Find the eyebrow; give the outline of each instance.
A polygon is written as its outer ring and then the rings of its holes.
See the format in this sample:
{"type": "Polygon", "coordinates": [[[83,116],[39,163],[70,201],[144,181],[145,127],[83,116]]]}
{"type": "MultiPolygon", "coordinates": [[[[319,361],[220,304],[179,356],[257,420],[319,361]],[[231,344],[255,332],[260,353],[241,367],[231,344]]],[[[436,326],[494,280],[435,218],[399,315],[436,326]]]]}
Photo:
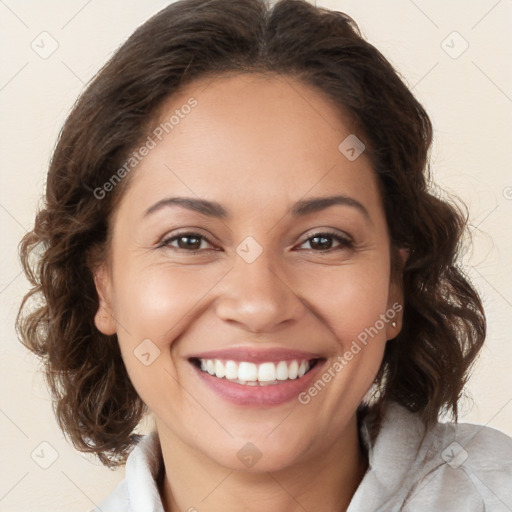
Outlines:
{"type": "MultiPolygon", "coordinates": [[[[145,211],[144,216],[145,217],[166,207],[179,206],[206,216],[222,219],[230,217],[229,212],[218,202],[196,198],[182,197],[169,197],[159,201],[145,211]]],[[[335,205],[340,205],[352,207],[362,213],[367,219],[371,221],[369,213],[362,203],[353,198],[342,195],[319,197],[301,200],[294,204],[291,210],[292,217],[299,217],[323,210],[335,205]]]]}

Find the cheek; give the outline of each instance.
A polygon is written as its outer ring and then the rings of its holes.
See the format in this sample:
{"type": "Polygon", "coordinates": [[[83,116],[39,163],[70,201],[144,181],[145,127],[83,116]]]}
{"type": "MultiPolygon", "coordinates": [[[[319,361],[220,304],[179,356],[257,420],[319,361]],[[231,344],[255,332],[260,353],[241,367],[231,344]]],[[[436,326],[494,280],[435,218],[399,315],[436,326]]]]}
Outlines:
{"type": "Polygon", "coordinates": [[[319,318],[335,336],[337,342],[343,344],[343,348],[366,329],[372,327],[387,310],[389,297],[389,275],[386,261],[377,260],[369,264],[349,264],[341,266],[327,268],[322,272],[316,272],[314,278],[305,274],[301,277],[300,290],[319,318]]]}
{"type": "Polygon", "coordinates": [[[115,313],[118,326],[118,338],[123,359],[131,379],[141,398],[149,405],[154,399],[154,389],[175,389],[176,381],[182,378],[176,372],[176,366],[179,361],[178,345],[174,341],[200,318],[211,297],[211,290],[226,272],[221,269],[201,270],[196,267],[171,268],[167,263],[143,267],[119,268],[115,299],[115,313]]]}
{"type": "Polygon", "coordinates": [[[180,401],[179,388],[176,384],[175,362],[169,349],[173,341],[186,327],[191,320],[201,298],[205,296],[211,287],[207,276],[196,271],[171,269],[162,265],[143,268],[119,268],[119,278],[116,283],[115,312],[118,325],[118,338],[123,360],[131,380],[140,397],[151,409],[156,410],[163,406],[172,409],[185,406],[180,401]],[[165,393],[155,393],[155,390],[165,390],[165,393]]]}
{"type": "Polygon", "coordinates": [[[199,305],[201,300],[215,283],[215,279],[210,274],[196,270],[170,269],[162,265],[143,269],[131,269],[125,272],[123,281],[119,284],[115,303],[118,317],[128,331],[132,332],[140,338],[141,336],[151,338],[155,343],[160,344],[174,337],[174,332],[178,333],[189,317],[199,305]]]}
{"type": "Polygon", "coordinates": [[[373,383],[381,365],[387,340],[386,328],[392,317],[388,317],[390,310],[388,303],[389,278],[384,265],[370,265],[357,268],[348,265],[316,280],[315,285],[310,284],[309,302],[316,305],[317,314],[332,339],[332,357],[328,360],[317,381],[299,397],[300,403],[309,407],[313,417],[320,418],[330,426],[325,435],[336,437],[338,428],[357,407],[373,383]]]}

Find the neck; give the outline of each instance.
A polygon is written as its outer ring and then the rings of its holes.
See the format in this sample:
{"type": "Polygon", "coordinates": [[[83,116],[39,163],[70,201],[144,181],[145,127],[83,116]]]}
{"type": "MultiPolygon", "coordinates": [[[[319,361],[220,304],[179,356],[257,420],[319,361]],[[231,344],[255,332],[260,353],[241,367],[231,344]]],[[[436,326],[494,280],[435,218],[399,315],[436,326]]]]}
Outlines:
{"type": "Polygon", "coordinates": [[[192,511],[225,512],[265,510],[269,512],[302,512],[306,510],[318,510],[320,504],[324,512],[340,512],[346,510],[368,467],[367,456],[360,447],[356,415],[354,416],[334,442],[312,456],[302,458],[290,466],[274,471],[240,471],[221,466],[211,459],[183,444],[167,429],[158,428],[164,461],[165,473],[160,490],[165,511],[170,512],[192,511]]]}

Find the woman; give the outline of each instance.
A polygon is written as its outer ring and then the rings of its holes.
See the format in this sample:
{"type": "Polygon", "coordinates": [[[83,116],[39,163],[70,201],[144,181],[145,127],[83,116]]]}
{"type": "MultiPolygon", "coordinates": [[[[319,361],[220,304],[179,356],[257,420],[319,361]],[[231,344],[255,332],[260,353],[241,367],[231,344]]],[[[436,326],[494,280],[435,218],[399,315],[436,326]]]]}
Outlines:
{"type": "Polygon", "coordinates": [[[433,133],[428,116],[382,55],[361,37],[354,22],[342,13],[317,8],[304,1],[282,0],[271,7],[261,0],[182,0],[162,10],[131,36],[85,91],[64,125],[48,174],[46,202],[21,246],[22,262],[33,287],[22,304],[18,324],[23,343],[46,361],[46,371],[60,426],[79,450],[95,453],[110,468],[127,462],[126,478],[96,509],[104,512],[209,510],[442,511],[508,510],[512,505],[512,439],[488,427],[438,423],[439,414],[449,410],[457,421],[457,405],[471,366],[484,342],[486,326],[480,297],[457,265],[457,248],[466,223],[460,209],[430,193],[426,161],[433,133]],[[142,438],[133,431],[147,412],[155,417],[156,431],[142,438]],[[31,309],[31,298],[43,299],[31,309]]]}

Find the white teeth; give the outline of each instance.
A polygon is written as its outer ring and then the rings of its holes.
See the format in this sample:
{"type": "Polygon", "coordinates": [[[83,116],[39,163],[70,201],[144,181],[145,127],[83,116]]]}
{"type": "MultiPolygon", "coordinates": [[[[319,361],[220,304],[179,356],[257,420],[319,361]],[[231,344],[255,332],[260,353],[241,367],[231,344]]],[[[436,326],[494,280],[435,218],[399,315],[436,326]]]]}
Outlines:
{"type": "Polygon", "coordinates": [[[286,362],[284,361],[280,361],[277,366],[276,376],[277,380],[283,381],[284,380],[288,380],[288,367],[286,362]]]}
{"type": "Polygon", "coordinates": [[[264,363],[259,366],[258,371],[258,380],[261,382],[268,382],[276,380],[276,367],[274,363],[268,362],[269,363],[264,363]]]}
{"type": "Polygon", "coordinates": [[[238,380],[250,381],[255,382],[258,378],[258,369],[256,364],[248,362],[240,362],[238,368],[238,380]]]}
{"type": "Polygon", "coordinates": [[[291,362],[288,368],[288,377],[289,379],[293,379],[297,378],[298,374],[298,370],[299,366],[297,360],[296,362],[295,360],[291,362]]]}
{"type": "Polygon", "coordinates": [[[219,360],[215,360],[215,375],[220,378],[224,377],[225,375],[225,371],[224,364],[219,360]]]}
{"type": "MultiPolygon", "coordinates": [[[[225,375],[226,379],[233,380],[237,379],[238,377],[238,364],[233,361],[227,361],[225,365],[225,375]]],[[[202,365],[204,360],[201,360],[201,364],[202,365]]],[[[205,370],[203,369],[201,365],[201,369],[205,370]]]]}
{"type": "Polygon", "coordinates": [[[242,384],[251,385],[269,385],[276,384],[280,381],[292,380],[303,377],[307,373],[311,366],[309,361],[305,360],[280,361],[276,364],[272,362],[265,362],[258,365],[251,362],[237,362],[230,360],[225,361],[217,359],[200,359],[200,366],[201,370],[217,377],[222,378],[242,384]]]}

